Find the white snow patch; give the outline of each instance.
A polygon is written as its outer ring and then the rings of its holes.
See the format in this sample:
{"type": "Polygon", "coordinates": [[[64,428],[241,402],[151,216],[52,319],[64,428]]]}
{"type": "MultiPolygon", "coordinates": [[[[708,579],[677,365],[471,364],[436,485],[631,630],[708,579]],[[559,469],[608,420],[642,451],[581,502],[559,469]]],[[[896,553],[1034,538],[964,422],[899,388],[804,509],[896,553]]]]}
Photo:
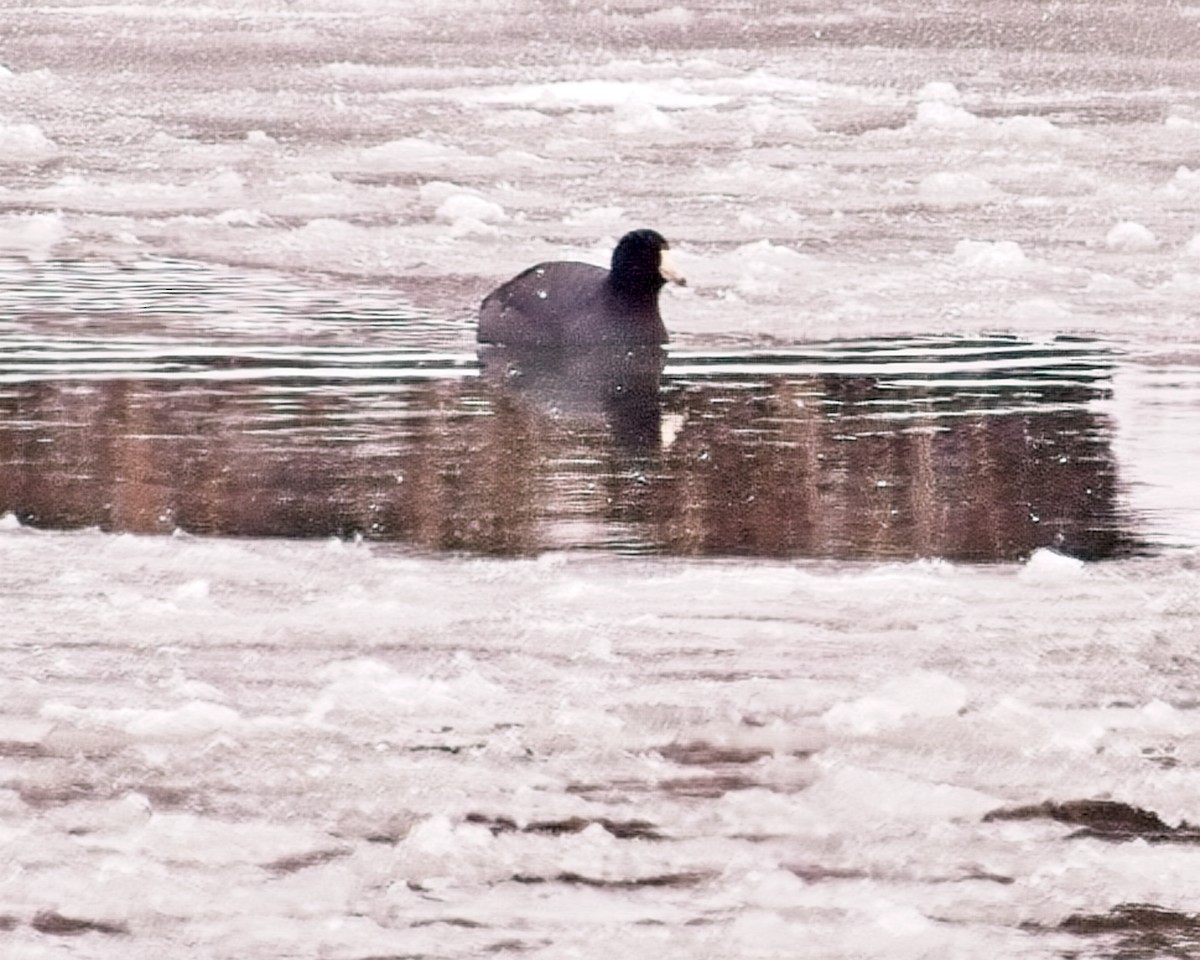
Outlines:
{"type": "Polygon", "coordinates": [[[1193,198],[1200,193],[1200,170],[1194,170],[1184,165],[1180,165],[1170,180],[1159,191],[1165,196],[1174,199],[1186,199],[1193,198]]]}
{"type": "Polygon", "coordinates": [[[508,218],[503,206],[470,193],[458,193],[447,197],[438,206],[435,214],[439,219],[453,223],[462,220],[471,220],[486,224],[492,224],[504,221],[508,218]]]}
{"type": "Polygon", "coordinates": [[[953,206],[979,204],[994,200],[1000,193],[989,181],[972,173],[942,171],[925,176],[918,185],[917,192],[922,201],[936,205],[953,206]]]}
{"type": "Polygon", "coordinates": [[[974,272],[1007,274],[1025,271],[1030,265],[1028,258],[1019,244],[1012,240],[982,241],[963,239],[956,244],[953,253],[953,260],[966,270],[974,272]]]}
{"type": "Polygon", "coordinates": [[[917,111],[913,126],[919,129],[930,129],[959,132],[982,129],[983,120],[954,103],[938,99],[921,101],[917,107],[917,111]]]}
{"type": "Polygon", "coordinates": [[[763,240],[740,246],[733,251],[732,258],[739,268],[736,289],[738,293],[748,297],[777,296],[781,291],[809,261],[809,257],[787,246],[763,240]]]}
{"type": "Polygon", "coordinates": [[[910,125],[910,129],[926,133],[944,133],[958,138],[972,135],[986,142],[1010,143],[1028,146],[1045,146],[1082,142],[1082,135],[1077,131],[1062,129],[1044,117],[1021,115],[994,120],[977,116],[954,102],[938,99],[919,101],[915,118],[910,125]]]}
{"type": "Polygon", "coordinates": [[[366,170],[381,173],[423,169],[431,165],[439,166],[460,161],[466,154],[459,148],[420,138],[404,138],[364,149],[358,152],[356,165],[366,170]]]}
{"type": "Polygon", "coordinates": [[[42,707],[40,714],[45,719],[70,723],[80,727],[117,728],[134,737],[155,740],[179,741],[205,738],[235,726],[241,719],[237,711],[223,705],[200,701],[191,701],[172,709],[124,707],[120,708],[87,708],[59,702],[49,702],[42,707]]]}
{"type": "Polygon", "coordinates": [[[19,256],[32,261],[46,260],[50,257],[57,246],[67,239],[69,232],[65,224],[63,215],[59,213],[34,213],[0,216],[0,255],[19,256]]]}
{"type": "Polygon", "coordinates": [[[1159,241],[1152,231],[1140,223],[1129,221],[1122,221],[1113,226],[1105,236],[1105,243],[1109,250],[1121,252],[1146,252],[1156,249],[1159,245],[1159,241]]]}
{"type": "Polygon", "coordinates": [[[891,821],[903,820],[930,823],[943,823],[951,818],[979,816],[998,806],[995,798],[977,790],[916,780],[902,774],[839,764],[828,770],[805,794],[806,801],[838,822],[880,816],[891,821]]]}
{"type": "Polygon", "coordinates": [[[944,81],[929,81],[917,93],[917,100],[924,102],[938,102],[948,104],[959,104],[962,100],[962,95],[956,86],[952,83],[944,81]]]}
{"type": "Polygon", "coordinates": [[[614,132],[621,134],[635,134],[647,132],[657,132],[673,130],[676,124],[669,116],[656,106],[636,99],[630,99],[618,104],[614,108],[614,132]]]}
{"type": "Polygon", "coordinates": [[[942,674],[920,671],[890,681],[874,693],[848,702],[836,704],[823,714],[822,723],[830,730],[858,736],[870,735],[898,727],[913,718],[948,717],[960,713],[967,701],[967,690],[962,684],[942,674]]]}
{"type": "Polygon", "coordinates": [[[1077,580],[1083,575],[1086,566],[1083,561],[1046,548],[1035,550],[1018,574],[1019,578],[1025,582],[1043,584],[1055,584],[1077,580]]]}
{"type": "Polygon", "coordinates": [[[263,211],[243,208],[235,208],[220,212],[213,218],[215,222],[226,226],[239,227],[260,227],[271,223],[272,218],[263,211]]]}
{"type": "Polygon", "coordinates": [[[650,12],[642,16],[642,22],[651,26],[676,27],[684,30],[690,26],[696,21],[696,13],[682,6],[673,6],[664,9],[650,12]]]}
{"type": "Polygon", "coordinates": [[[320,722],[336,711],[384,717],[468,712],[479,708],[481,704],[496,702],[505,692],[473,670],[449,679],[401,673],[382,661],[371,659],[358,659],[330,664],[318,673],[327,683],[315,700],[308,714],[310,721],[320,722]]]}
{"type": "Polygon", "coordinates": [[[8,124],[0,123],[0,163],[20,164],[46,161],[57,157],[61,152],[60,147],[43,133],[39,127],[31,123],[22,123],[8,124]]]}

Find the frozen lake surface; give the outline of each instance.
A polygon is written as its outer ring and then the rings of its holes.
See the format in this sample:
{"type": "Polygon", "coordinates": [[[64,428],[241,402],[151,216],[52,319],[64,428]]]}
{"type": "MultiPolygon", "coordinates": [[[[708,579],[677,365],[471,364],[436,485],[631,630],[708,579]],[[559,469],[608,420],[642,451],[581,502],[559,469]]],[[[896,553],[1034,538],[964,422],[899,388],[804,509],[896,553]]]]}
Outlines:
{"type": "Polygon", "coordinates": [[[1200,287],[1200,17],[1181,5],[886,4],[413,2],[305,0],[257,5],[40,3],[0,12],[0,612],[0,957],[444,958],[1147,957],[1187,955],[1200,942],[1197,653],[1200,625],[1200,361],[1194,300],[1200,287]],[[691,284],[663,295],[672,342],[666,356],[580,357],[559,366],[474,349],[473,310],[485,291],[530,263],[564,256],[603,263],[618,235],[641,225],[666,234],[691,284]]]}

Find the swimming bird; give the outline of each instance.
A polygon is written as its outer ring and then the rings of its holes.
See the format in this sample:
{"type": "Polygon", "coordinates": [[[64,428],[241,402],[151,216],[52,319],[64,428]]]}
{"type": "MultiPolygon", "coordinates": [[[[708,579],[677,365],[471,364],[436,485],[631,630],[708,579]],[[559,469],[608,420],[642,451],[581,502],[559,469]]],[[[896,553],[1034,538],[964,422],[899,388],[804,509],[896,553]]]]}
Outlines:
{"type": "Polygon", "coordinates": [[[583,262],[557,261],[534,265],[493,291],[482,301],[477,335],[478,341],[517,347],[540,347],[627,346],[665,343],[668,338],[658,307],[659,290],[668,282],[685,285],[686,281],[670,261],[668,242],[654,230],[640,229],[623,235],[613,252],[610,270],[583,262]]]}

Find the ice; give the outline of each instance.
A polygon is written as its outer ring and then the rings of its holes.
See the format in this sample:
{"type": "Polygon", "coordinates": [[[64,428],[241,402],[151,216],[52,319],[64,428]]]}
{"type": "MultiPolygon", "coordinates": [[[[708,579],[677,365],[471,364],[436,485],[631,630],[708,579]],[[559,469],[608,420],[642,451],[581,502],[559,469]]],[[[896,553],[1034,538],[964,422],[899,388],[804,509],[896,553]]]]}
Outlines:
{"type": "Polygon", "coordinates": [[[1020,244],[1011,240],[986,241],[965,239],[957,242],[954,247],[953,260],[964,269],[971,272],[1007,274],[1024,272],[1031,264],[1020,244]]]}
{"type": "Polygon", "coordinates": [[[449,716],[503,700],[503,690],[473,671],[450,680],[402,675],[383,663],[373,660],[360,660],[329,665],[317,675],[328,682],[318,695],[307,717],[314,722],[324,721],[332,711],[360,713],[388,718],[396,715],[449,716]]]}
{"type": "Polygon", "coordinates": [[[822,716],[826,728],[850,735],[867,735],[902,725],[907,719],[956,716],[965,706],[968,694],[963,686],[946,676],[929,673],[919,673],[891,681],[875,693],[851,702],[836,704],[822,716]]]}
{"type": "Polygon", "coordinates": [[[923,101],[932,101],[950,104],[961,104],[962,96],[961,92],[955,84],[947,81],[929,81],[917,93],[917,99],[923,101]]]}
{"type": "MultiPolygon", "coordinates": [[[[981,817],[1004,804],[1111,794],[1179,820],[1189,815],[1195,783],[1185,767],[1153,777],[1143,750],[1187,762],[1195,724],[1185,708],[1188,676],[1155,669],[1185,652],[1199,616],[1195,564],[1143,559],[1097,569],[1045,551],[1017,570],[914,564],[883,567],[640,563],[561,555],[532,563],[412,557],[362,545],[238,543],[43,533],[9,527],[0,540],[6,570],[38,570],[39,594],[19,592],[7,602],[24,639],[5,656],[31,658],[41,680],[25,692],[10,670],[0,744],[29,744],[30,761],[5,748],[0,766],[19,796],[50,811],[37,829],[89,858],[62,859],[49,886],[6,885],[7,910],[24,919],[41,909],[130,927],[130,943],[167,941],[129,883],[94,884],[94,855],[125,857],[130,877],[160,877],[152,902],[206,943],[257,942],[265,956],[285,953],[310,932],[298,919],[374,918],[346,935],[359,952],[383,949],[389,930],[425,935],[413,922],[470,919],[441,949],[467,953],[528,923],[559,943],[613,942],[621,923],[636,917],[679,926],[703,915],[723,931],[789,929],[817,910],[839,952],[863,924],[915,931],[938,918],[959,917],[955,936],[991,938],[990,922],[1061,919],[1074,905],[1148,896],[1178,902],[1164,876],[1185,877],[1190,853],[1141,845],[1135,850],[1044,840],[1062,829],[1022,824],[993,829],[981,817]],[[194,593],[201,605],[163,617],[138,606],[113,619],[95,586],[142,583],[152,569],[158,598],[194,593]],[[46,645],[42,626],[64,609],[88,623],[86,646],[46,645]],[[155,615],[157,652],[132,661],[129,636],[155,615]],[[642,820],[672,840],[622,839],[620,824],[642,820]],[[638,878],[677,877],[684,886],[619,886],[638,878]],[[1013,884],[963,880],[972,873],[1016,876],[1013,884]],[[1156,640],[1150,617],[1169,617],[1175,629],[1156,640]],[[100,736],[85,750],[69,746],[72,731],[100,736]],[[913,668],[893,677],[896,649],[913,668]],[[231,648],[243,659],[236,673],[224,667],[231,648]]],[[[28,806],[0,805],[0,828],[25,822],[28,806]]],[[[755,951],[778,956],[785,943],[758,939],[755,951]]],[[[16,853],[32,865],[33,842],[16,853]]]]}
{"type": "Polygon", "coordinates": [[[1122,252],[1145,252],[1153,250],[1159,245],[1159,241],[1152,231],[1140,223],[1129,221],[1122,221],[1111,228],[1105,236],[1105,244],[1111,250],[1122,252]]]}
{"type": "Polygon", "coordinates": [[[998,192],[991,183],[981,177],[965,172],[939,172],[925,176],[918,185],[918,195],[922,200],[932,204],[946,205],[986,203],[997,198],[998,192]]]}
{"type": "MultiPolygon", "coordinates": [[[[1146,952],[1143,944],[1108,947],[1056,928],[1069,914],[1148,902],[1194,914],[1194,845],[1085,837],[1055,821],[984,822],[999,807],[1106,797],[1154,811],[1171,825],[1200,820],[1194,648],[1200,625],[1197,489],[1195,310],[1200,257],[1195,18],[1188,10],[1127,8],[923,6],[555,4],[317,0],[256,6],[214,0],[204,4],[46,4],[10,11],[0,83],[0,255],[18,275],[68,259],[145,284],[164,258],[227,270],[229,309],[218,319],[180,283],[147,301],[97,284],[73,301],[52,279],[6,296],[3,321],[21,336],[106,341],[119,320],[155,342],[186,334],[204,346],[329,338],[367,348],[404,341],[386,305],[412,303],[459,332],[466,357],[479,298],[525,266],[553,258],[605,263],[622,231],[648,225],[667,235],[692,285],[662,297],[674,349],[732,343],[762,351],[820,340],[1016,331],[1036,339],[1099,337],[1114,349],[1111,398],[1096,400],[1130,510],[1167,535],[1140,554],[1095,564],[1043,549],[1019,563],[980,565],[618,556],[593,551],[501,560],[375,544],[49,532],[0,516],[0,705],[0,953],[15,957],[311,956],[568,957],[1054,957],[1146,952]],[[346,310],[365,289],[380,321],[337,330],[276,290],[252,308],[245,287],[253,267],[309,282],[346,310]]],[[[419,423],[419,412],[398,406],[398,429],[419,423]]],[[[297,412],[320,383],[296,389],[297,412]]],[[[6,417],[31,417],[10,395],[6,417]]]]}
{"type": "Polygon", "coordinates": [[[40,715],[47,720],[83,727],[95,726],[116,728],[135,738],[153,740],[183,740],[207,738],[220,731],[234,727],[240,719],[237,712],[225,706],[201,701],[191,701],[177,708],[144,710],[132,708],[102,709],[77,708],[71,704],[52,702],[45,703],[40,715]]]}
{"type": "Polygon", "coordinates": [[[54,213],[34,213],[0,216],[0,254],[8,256],[19,256],[34,260],[43,260],[49,257],[68,236],[68,230],[61,215],[54,213]]]}
{"type": "Polygon", "coordinates": [[[1063,555],[1049,549],[1038,549],[1029,559],[1021,572],[1022,579],[1032,583],[1052,584],[1071,581],[1082,575],[1085,569],[1085,564],[1077,559],[1063,555]]]}
{"type": "Polygon", "coordinates": [[[39,127],[31,123],[22,123],[8,124],[0,123],[0,164],[11,164],[47,161],[59,155],[60,147],[44,134],[39,127]]]}
{"type": "Polygon", "coordinates": [[[916,116],[912,126],[917,129],[966,133],[978,131],[984,127],[985,121],[954,103],[942,98],[924,100],[918,104],[916,116]]]}

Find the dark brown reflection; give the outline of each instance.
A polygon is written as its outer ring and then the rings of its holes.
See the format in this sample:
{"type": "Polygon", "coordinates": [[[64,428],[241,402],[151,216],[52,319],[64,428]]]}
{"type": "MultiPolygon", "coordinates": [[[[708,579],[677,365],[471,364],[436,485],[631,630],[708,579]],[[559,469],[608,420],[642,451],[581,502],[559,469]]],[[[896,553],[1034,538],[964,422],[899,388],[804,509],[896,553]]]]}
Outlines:
{"type": "Polygon", "coordinates": [[[929,416],[892,419],[871,406],[881,391],[874,379],[822,377],[754,387],[686,391],[680,399],[687,418],[669,458],[674,467],[657,486],[653,514],[657,537],[672,553],[881,558],[939,557],[972,561],[1015,559],[1047,546],[1090,560],[1113,555],[1130,544],[1119,514],[1117,481],[1106,422],[1087,410],[1090,389],[1057,389],[1045,408],[1002,409],[992,396],[963,407],[965,398],[929,396],[929,416]]]}
{"type": "Polygon", "coordinates": [[[482,375],[444,379],[375,381],[253,380],[226,383],[201,380],[34,382],[0,389],[0,509],[40,527],[281,537],[355,536],[432,548],[512,555],[583,546],[696,555],[863,558],[941,557],[969,561],[1013,560],[1047,545],[1086,559],[1108,557],[1128,549],[1133,539],[1121,511],[1108,422],[1090,403],[1106,390],[1104,377],[1071,378],[1052,370],[985,382],[927,375],[918,385],[835,368],[804,376],[760,370],[673,375],[657,352],[538,360],[497,352],[483,357],[482,375]]]}

